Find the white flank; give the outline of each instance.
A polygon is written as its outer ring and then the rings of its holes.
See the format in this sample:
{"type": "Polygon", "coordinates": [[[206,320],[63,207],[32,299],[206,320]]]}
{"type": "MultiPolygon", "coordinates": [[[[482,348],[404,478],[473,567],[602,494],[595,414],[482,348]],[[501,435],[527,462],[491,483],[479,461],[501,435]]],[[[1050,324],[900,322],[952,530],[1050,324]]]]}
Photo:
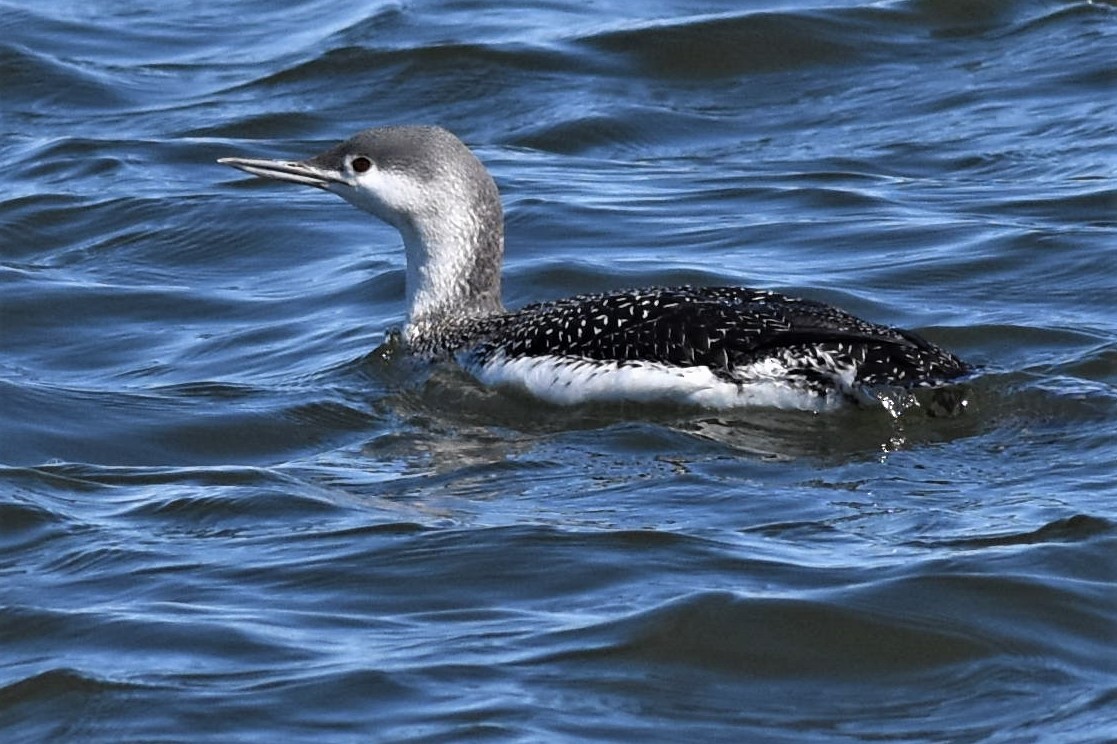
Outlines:
{"type": "MultiPolygon", "coordinates": [[[[789,383],[784,375],[787,368],[773,359],[738,370],[743,380],[740,384],[719,379],[708,367],[680,367],[648,362],[602,362],[555,356],[544,356],[511,358],[498,354],[482,364],[465,362],[465,367],[485,385],[516,388],[553,404],[570,405],[600,402],[673,403],[712,409],[723,409],[754,406],[813,411],[820,411],[840,406],[843,398],[839,394],[819,395],[789,383]]],[[[837,374],[839,387],[847,389],[853,375],[837,374]]]]}

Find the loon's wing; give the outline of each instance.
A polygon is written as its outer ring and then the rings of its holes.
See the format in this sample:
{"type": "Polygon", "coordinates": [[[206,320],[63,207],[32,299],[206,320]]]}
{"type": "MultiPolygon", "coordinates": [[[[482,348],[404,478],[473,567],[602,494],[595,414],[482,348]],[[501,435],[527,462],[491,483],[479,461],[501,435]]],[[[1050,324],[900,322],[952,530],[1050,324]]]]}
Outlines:
{"type": "Polygon", "coordinates": [[[857,380],[864,383],[930,384],[964,374],[969,369],[960,360],[915,334],[870,323],[824,303],[790,298],[773,292],[735,287],[690,288],[674,287],[578,296],[555,302],[532,305],[504,317],[489,347],[511,356],[564,356],[618,362],[654,362],[678,366],[706,366],[723,379],[736,380],[739,370],[771,358],[798,376],[829,375],[836,369],[853,369],[857,380]]]}

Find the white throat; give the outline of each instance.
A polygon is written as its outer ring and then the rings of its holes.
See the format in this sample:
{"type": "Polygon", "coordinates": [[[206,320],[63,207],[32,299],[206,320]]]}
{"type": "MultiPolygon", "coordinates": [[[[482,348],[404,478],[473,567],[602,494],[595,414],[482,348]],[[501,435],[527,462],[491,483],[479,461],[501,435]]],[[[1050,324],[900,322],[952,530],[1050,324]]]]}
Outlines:
{"type": "Polygon", "coordinates": [[[459,320],[497,313],[503,310],[500,300],[500,278],[503,253],[503,225],[499,202],[493,205],[453,191],[440,193],[435,199],[430,192],[422,200],[412,191],[414,183],[402,188],[398,183],[393,193],[408,201],[408,208],[394,213],[389,221],[398,229],[404,241],[406,257],[406,287],[408,318],[404,331],[405,340],[412,341],[459,320]]]}
{"type": "Polygon", "coordinates": [[[408,319],[404,332],[406,339],[434,326],[475,314],[473,297],[474,289],[469,283],[473,266],[479,261],[491,260],[491,257],[481,255],[475,231],[463,231],[462,216],[445,214],[421,227],[409,224],[400,228],[406,251],[406,292],[408,319]]]}

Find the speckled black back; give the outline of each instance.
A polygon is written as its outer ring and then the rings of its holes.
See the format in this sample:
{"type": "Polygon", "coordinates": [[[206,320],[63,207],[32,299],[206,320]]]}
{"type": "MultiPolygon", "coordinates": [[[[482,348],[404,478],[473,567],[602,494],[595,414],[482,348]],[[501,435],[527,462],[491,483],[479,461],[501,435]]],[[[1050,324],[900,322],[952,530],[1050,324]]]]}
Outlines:
{"type": "Polygon", "coordinates": [[[854,368],[858,382],[866,384],[926,385],[957,377],[970,370],[964,362],[911,332],[872,324],[826,304],[748,288],[724,287],[699,288],[675,287],[579,296],[527,306],[522,310],[469,323],[462,334],[474,337],[471,345],[467,338],[445,339],[453,346],[472,345],[479,360],[501,353],[508,357],[535,356],[562,356],[592,360],[629,362],[648,361],[681,366],[707,366],[723,379],[740,382],[739,368],[772,357],[788,367],[790,374],[812,383],[831,377],[837,368],[854,368]]]}

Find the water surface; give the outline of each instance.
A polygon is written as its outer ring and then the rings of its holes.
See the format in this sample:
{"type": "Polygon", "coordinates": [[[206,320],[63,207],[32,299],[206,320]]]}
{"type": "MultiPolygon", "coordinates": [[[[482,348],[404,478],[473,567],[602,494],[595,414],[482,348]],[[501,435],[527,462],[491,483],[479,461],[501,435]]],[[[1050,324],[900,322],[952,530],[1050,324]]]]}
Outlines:
{"type": "Polygon", "coordinates": [[[1117,736],[1117,280],[1114,275],[1117,9],[1110,2],[937,0],[488,4],[474,2],[82,3],[0,4],[0,283],[0,731],[5,741],[763,741],[1107,741],[1117,736]],[[651,284],[747,284],[833,302],[869,319],[912,328],[979,365],[962,417],[861,408],[824,415],[766,410],[718,413],[624,407],[562,410],[482,389],[451,369],[418,380],[374,351],[403,316],[404,259],[397,234],[327,194],[255,181],[214,163],[219,156],[304,157],[370,125],[419,122],[446,125],[476,149],[503,189],[508,228],[504,297],[510,306],[577,293],[651,284]]]}

